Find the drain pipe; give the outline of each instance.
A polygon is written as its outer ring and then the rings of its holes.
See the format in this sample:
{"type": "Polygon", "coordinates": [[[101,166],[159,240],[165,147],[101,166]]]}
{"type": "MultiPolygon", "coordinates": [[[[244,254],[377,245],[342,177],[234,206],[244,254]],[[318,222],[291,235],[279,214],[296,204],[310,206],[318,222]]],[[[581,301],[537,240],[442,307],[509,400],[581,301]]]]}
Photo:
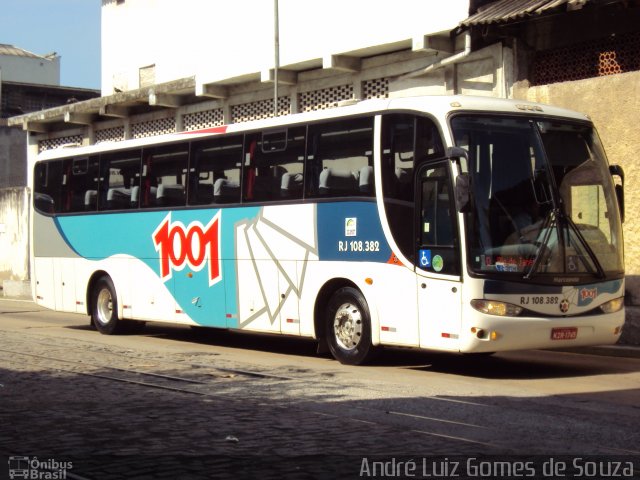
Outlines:
{"type": "Polygon", "coordinates": [[[410,73],[406,74],[401,77],[402,79],[419,77],[430,73],[451,64],[459,63],[458,62],[471,54],[471,34],[469,30],[465,31],[464,44],[464,50],[458,53],[438,61],[426,67],[410,73]]]}

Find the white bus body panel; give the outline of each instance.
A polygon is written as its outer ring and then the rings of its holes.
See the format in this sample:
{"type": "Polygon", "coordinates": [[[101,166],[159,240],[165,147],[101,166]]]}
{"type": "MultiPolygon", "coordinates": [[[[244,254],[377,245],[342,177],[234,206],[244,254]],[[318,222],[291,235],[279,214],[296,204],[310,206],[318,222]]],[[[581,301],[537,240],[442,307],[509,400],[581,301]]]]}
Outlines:
{"type": "Polygon", "coordinates": [[[462,315],[461,297],[462,285],[460,281],[441,278],[431,278],[425,275],[416,275],[420,321],[420,346],[424,348],[433,348],[441,350],[457,351],[459,347],[459,339],[461,327],[462,315]]]}

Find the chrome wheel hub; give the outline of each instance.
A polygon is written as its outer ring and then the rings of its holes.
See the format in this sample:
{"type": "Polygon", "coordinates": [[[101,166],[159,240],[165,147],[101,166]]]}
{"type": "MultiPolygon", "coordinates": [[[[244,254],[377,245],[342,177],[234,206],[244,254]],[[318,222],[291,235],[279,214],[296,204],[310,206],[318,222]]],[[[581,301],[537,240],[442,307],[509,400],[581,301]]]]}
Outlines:
{"type": "Polygon", "coordinates": [[[97,319],[100,324],[105,325],[111,320],[113,311],[113,303],[111,294],[108,289],[102,289],[99,294],[96,301],[96,305],[97,319]]]}
{"type": "Polygon", "coordinates": [[[358,307],[351,303],[345,303],[338,308],[333,323],[335,336],[338,346],[346,350],[353,350],[358,346],[362,337],[362,330],[363,324],[362,315],[358,307]]]}

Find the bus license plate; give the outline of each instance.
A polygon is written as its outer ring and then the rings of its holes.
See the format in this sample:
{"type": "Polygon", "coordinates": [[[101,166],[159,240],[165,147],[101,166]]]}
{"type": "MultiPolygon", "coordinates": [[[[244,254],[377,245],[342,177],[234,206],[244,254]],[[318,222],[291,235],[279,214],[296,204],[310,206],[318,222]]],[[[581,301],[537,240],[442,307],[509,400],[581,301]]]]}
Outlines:
{"type": "Polygon", "coordinates": [[[578,331],[577,327],[562,327],[558,328],[553,328],[551,331],[551,340],[572,340],[577,338],[578,331]]]}

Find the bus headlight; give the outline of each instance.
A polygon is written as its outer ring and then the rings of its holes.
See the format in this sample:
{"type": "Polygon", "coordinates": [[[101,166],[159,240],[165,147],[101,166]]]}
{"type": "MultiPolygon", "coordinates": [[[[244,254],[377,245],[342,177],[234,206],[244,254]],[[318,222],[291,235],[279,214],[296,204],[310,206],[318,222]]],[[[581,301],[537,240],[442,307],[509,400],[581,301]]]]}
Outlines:
{"type": "Polygon", "coordinates": [[[603,313],[607,314],[614,313],[618,311],[623,307],[624,303],[624,297],[620,297],[609,301],[600,306],[603,313]]]}
{"type": "Polygon", "coordinates": [[[523,309],[524,308],[508,303],[491,300],[475,299],[471,301],[471,306],[475,309],[483,313],[488,314],[502,316],[519,316],[523,309]]]}

